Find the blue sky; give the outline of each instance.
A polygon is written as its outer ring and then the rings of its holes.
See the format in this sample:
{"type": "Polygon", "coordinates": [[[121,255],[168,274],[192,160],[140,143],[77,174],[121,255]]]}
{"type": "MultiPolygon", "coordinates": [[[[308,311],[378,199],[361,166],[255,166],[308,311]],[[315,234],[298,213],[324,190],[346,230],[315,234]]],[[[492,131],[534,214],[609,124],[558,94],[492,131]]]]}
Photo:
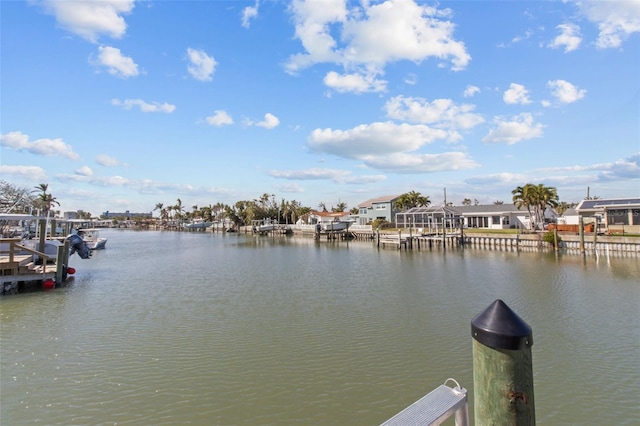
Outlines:
{"type": "Polygon", "coordinates": [[[418,191],[437,205],[445,200],[459,205],[465,197],[482,203],[511,202],[511,189],[531,182],[557,187],[561,201],[577,202],[587,195],[614,198],[640,195],[640,1],[360,1],[329,0],[293,1],[69,1],[0,1],[1,52],[0,73],[0,179],[27,188],[46,182],[63,211],[86,210],[97,216],[106,211],[150,212],[159,203],[172,206],[179,198],[186,208],[255,199],[266,193],[314,208],[323,202],[328,208],[344,201],[350,209],[369,198],[418,191]]]}

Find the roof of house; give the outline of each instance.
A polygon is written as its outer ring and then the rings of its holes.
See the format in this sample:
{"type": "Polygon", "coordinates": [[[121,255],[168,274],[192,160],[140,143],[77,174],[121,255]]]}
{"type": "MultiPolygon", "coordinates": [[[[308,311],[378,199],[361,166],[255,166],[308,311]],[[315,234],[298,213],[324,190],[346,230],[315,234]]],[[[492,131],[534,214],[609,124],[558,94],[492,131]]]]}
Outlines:
{"type": "Polygon", "coordinates": [[[576,207],[577,212],[584,211],[602,211],[607,208],[620,207],[640,207],[640,198],[636,197],[636,198],[603,199],[598,199],[590,200],[592,199],[582,200],[576,207]]]}
{"type": "Polygon", "coordinates": [[[394,195],[390,196],[384,196],[371,199],[367,200],[362,203],[358,204],[357,208],[365,207],[370,208],[374,205],[372,204],[387,203],[392,202],[398,199],[400,195],[394,195]]]}

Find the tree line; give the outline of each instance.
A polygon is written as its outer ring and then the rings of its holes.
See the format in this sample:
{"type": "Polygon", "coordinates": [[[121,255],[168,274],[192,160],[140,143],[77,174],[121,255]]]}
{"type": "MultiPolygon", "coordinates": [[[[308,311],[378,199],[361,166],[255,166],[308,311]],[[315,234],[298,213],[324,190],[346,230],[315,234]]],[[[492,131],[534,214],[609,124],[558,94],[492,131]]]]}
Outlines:
{"type": "MultiPolygon", "coordinates": [[[[175,221],[188,221],[196,219],[212,222],[230,221],[237,227],[251,224],[255,220],[271,219],[284,224],[296,223],[298,219],[313,212],[313,209],[296,200],[276,199],[274,194],[265,193],[255,199],[238,201],[232,205],[219,203],[202,206],[194,205],[188,210],[179,197],[175,204],[156,203],[154,210],[158,212],[160,220],[164,223],[175,221]]],[[[22,187],[0,180],[0,203],[1,211],[7,213],[22,213],[26,212],[44,215],[54,213],[53,208],[61,204],[48,190],[48,184],[42,183],[31,189],[22,187]]],[[[556,188],[542,184],[527,183],[512,190],[512,203],[519,209],[526,209],[531,219],[531,227],[544,222],[544,213],[547,208],[554,208],[561,215],[568,209],[574,207],[576,203],[560,202],[556,188]]],[[[415,207],[425,207],[431,204],[430,198],[415,191],[409,191],[398,196],[393,207],[397,210],[406,211],[415,207]]],[[[328,209],[322,201],[318,206],[317,211],[347,212],[348,205],[342,201],[328,209]]],[[[465,198],[461,204],[466,206],[479,204],[476,199],[465,198]]],[[[91,219],[90,212],[84,212],[82,218],[91,219]]],[[[349,211],[353,214],[358,214],[358,208],[354,207],[349,211]]],[[[503,201],[497,201],[493,204],[503,204],[503,201]]]]}

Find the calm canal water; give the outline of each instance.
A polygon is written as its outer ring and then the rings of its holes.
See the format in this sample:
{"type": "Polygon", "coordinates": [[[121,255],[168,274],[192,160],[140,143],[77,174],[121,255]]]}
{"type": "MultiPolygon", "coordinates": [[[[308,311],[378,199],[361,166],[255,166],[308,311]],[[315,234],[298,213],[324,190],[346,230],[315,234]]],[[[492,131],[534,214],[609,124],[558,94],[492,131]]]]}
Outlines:
{"type": "Polygon", "coordinates": [[[533,328],[534,344],[532,348],[537,423],[587,425],[640,424],[640,259],[636,257],[599,257],[480,249],[417,251],[378,250],[372,242],[317,242],[310,238],[106,230],[107,248],[85,261],[74,256],[71,263],[77,270],[73,283],[62,289],[0,297],[0,405],[2,426],[35,424],[58,425],[378,425],[453,376],[473,396],[471,320],[497,299],[502,299],[533,328]]]}

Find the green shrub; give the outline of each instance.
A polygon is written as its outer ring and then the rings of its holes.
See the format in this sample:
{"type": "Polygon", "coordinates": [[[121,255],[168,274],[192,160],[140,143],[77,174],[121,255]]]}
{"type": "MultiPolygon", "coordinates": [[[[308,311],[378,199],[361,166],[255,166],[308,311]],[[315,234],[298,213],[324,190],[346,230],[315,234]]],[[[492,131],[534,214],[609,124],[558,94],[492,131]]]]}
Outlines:
{"type": "MultiPolygon", "coordinates": [[[[556,241],[555,240],[555,232],[553,231],[549,231],[544,234],[542,239],[543,241],[548,243],[553,246],[555,246],[556,241]]],[[[558,238],[558,245],[561,241],[561,239],[559,235],[558,238]]]]}

